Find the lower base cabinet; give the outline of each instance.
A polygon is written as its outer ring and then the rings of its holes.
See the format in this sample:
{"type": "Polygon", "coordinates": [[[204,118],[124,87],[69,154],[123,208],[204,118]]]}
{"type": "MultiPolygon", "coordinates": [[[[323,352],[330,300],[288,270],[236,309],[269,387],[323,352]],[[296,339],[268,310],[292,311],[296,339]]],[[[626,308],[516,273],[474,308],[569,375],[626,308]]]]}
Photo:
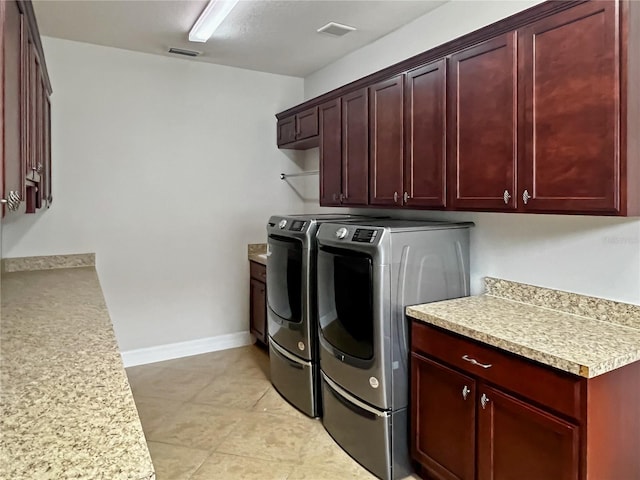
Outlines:
{"type": "Polygon", "coordinates": [[[443,480],[493,480],[506,479],[529,480],[625,480],[640,479],[640,456],[636,453],[640,435],[640,361],[590,379],[575,376],[419,322],[412,322],[411,380],[411,455],[423,478],[443,480]]]}
{"type": "Polygon", "coordinates": [[[261,344],[267,345],[266,296],[266,267],[259,263],[250,261],[250,331],[261,344]]]}

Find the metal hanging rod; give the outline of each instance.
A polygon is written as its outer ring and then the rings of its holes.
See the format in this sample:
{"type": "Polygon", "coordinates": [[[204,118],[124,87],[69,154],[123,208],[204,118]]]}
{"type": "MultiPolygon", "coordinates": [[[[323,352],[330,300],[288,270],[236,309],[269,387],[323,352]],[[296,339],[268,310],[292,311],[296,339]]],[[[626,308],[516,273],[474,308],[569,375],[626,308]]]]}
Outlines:
{"type": "Polygon", "coordinates": [[[319,174],[319,170],[315,170],[313,171],[309,171],[297,173],[289,174],[281,173],[280,176],[281,180],[292,177],[306,176],[319,174]]]}

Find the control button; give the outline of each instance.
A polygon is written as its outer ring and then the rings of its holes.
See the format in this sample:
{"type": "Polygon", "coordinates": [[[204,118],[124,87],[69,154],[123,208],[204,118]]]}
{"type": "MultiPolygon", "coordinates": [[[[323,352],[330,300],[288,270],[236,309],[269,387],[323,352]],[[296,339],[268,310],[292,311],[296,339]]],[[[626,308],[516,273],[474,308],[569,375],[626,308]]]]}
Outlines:
{"type": "Polygon", "coordinates": [[[370,386],[375,389],[377,389],[379,386],[379,382],[377,378],[372,376],[369,380],[370,386]]]}
{"type": "Polygon", "coordinates": [[[299,341],[297,347],[298,345],[299,350],[304,351],[305,349],[305,344],[301,341],[299,341]]]}
{"type": "Polygon", "coordinates": [[[287,224],[287,220],[286,219],[282,219],[278,224],[278,226],[280,229],[284,229],[285,228],[287,224]]]}
{"type": "Polygon", "coordinates": [[[343,239],[347,236],[348,232],[347,228],[343,227],[341,227],[335,232],[335,236],[339,239],[343,239]]]}

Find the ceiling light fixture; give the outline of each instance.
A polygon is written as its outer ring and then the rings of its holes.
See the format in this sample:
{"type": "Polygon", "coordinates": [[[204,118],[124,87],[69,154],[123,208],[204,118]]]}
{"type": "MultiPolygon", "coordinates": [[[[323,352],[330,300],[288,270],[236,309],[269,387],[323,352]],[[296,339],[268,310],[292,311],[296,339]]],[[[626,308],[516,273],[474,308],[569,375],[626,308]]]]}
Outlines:
{"type": "Polygon", "coordinates": [[[189,41],[194,42],[206,42],[220,25],[240,0],[211,0],[206,7],[193,26],[189,33],[189,41]]]}

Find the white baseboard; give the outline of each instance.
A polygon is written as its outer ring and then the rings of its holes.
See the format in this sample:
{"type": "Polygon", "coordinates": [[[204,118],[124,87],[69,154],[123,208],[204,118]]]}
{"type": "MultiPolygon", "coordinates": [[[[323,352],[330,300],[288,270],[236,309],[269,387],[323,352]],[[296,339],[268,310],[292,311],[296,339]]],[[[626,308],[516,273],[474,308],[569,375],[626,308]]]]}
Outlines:
{"type": "Polygon", "coordinates": [[[255,338],[247,331],[205,338],[132,350],[121,352],[122,359],[125,367],[129,367],[205,353],[249,345],[255,343],[255,338]]]}

